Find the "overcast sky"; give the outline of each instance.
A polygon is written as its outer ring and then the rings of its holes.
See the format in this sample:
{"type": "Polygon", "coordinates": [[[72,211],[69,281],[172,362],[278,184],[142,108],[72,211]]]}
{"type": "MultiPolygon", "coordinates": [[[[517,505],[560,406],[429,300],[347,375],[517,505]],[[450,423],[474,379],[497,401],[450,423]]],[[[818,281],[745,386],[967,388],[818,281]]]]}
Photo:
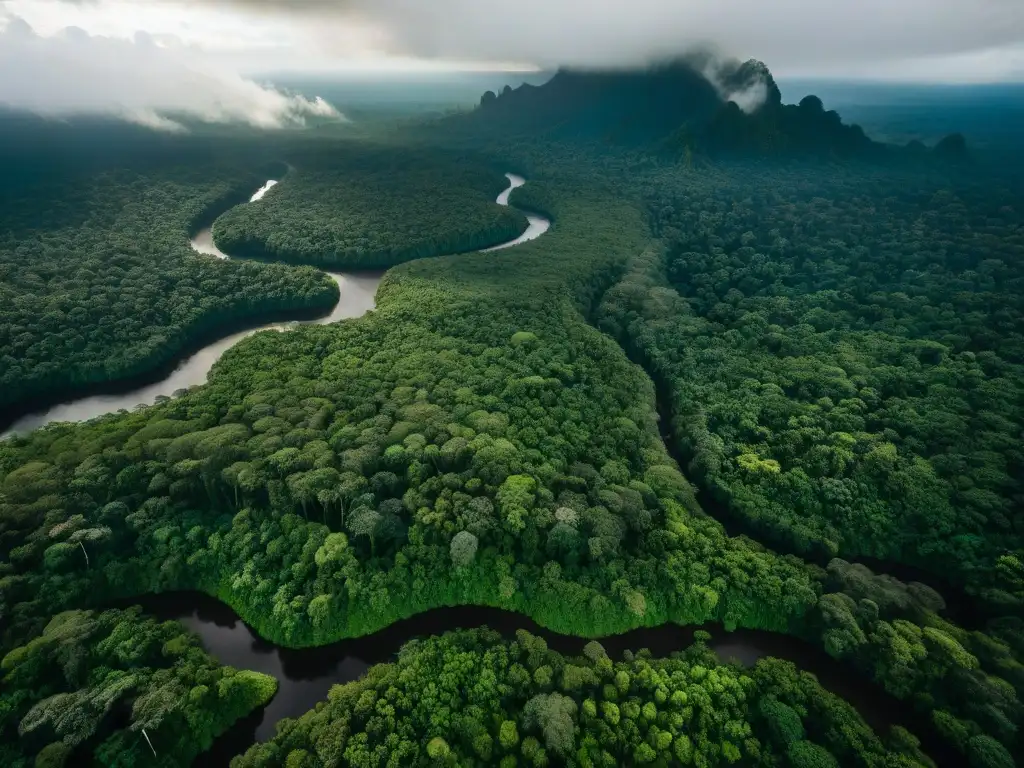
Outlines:
{"type": "Polygon", "coordinates": [[[401,70],[628,65],[710,44],[735,57],[763,59],[778,77],[821,77],[953,82],[1024,81],[1024,0],[515,0],[53,0],[0,0],[0,102],[51,112],[84,108],[135,114],[144,122],[163,109],[189,110],[208,119],[245,119],[257,125],[284,124],[324,110],[325,106],[285,97],[244,78],[253,74],[278,71],[401,70]]]}

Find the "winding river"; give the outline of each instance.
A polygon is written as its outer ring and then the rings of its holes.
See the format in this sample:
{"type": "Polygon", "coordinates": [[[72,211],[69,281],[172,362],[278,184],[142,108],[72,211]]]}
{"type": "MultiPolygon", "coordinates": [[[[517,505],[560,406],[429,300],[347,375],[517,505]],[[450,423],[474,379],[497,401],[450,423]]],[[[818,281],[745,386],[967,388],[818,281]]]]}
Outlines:
{"type": "MultiPolygon", "coordinates": [[[[196,591],[153,595],[118,603],[122,605],[140,604],[145,612],[162,620],[178,620],[200,636],[207,651],[221,663],[274,676],[280,685],[270,704],[238,722],[215,741],[210,750],[199,757],[197,765],[224,766],[256,742],[271,739],[281,718],[297,718],[325,699],[332,686],[360,679],[372,665],[391,661],[402,646],[413,638],[438,635],[455,628],[470,629],[487,626],[510,640],[520,628],[544,638],[551,649],[566,655],[581,655],[587,639],[558,634],[543,628],[525,616],[495,608],[466,606],[435,609],[398,622],[372,635],[313,648],[287,649],[262,640],[226,603],[196,591]]],[[[640,629],[599,639],[611,658],[620,660],[625,650],[649,649],[657,657],[666,657],[689,646],[697,629],[712,635],[709,646],[723,662],[733,661],[748,667],[767,655],[788,660],[816,676],[824,687],[848,701],[880,736],[892,725],[901,724],[922,739],[923,746],[939,765],[958,765],[957,756],[945,754],[927,720],[845,665],[828,656],[821,648],[788,635],[758,630],[725,631],[719,624],[700,627],[669,625],[640,629]]]]}
{"type": "MultiPolygon", "coordinates": [[[[263,324],[234,333],[213,341],[180,361],[175,367],[156,381],[125,389],[112,382],[110,392],[85,396],[22,415],[0,435],[0,439],[9,435],[25,433],[53,422],[72,422],[85,421],[107,414],[153,404],[161,397],[170,397],[180,390],[205,383],[210,370],[223,353],[243,339],[259,331],[272,329],[285,330],[303,321],[263,324]]],[[[328,315],[308,322],[326,324],[361,316],[375,307],[375,294],[384,272],[326,272],[339,285],[340,299],[328,315]]],[[[523,211],[529,221],[528,229],[515,239],[486,250],[491,251],[510,247],[537,238],[548,230],[551,224],[547,218],[523,211]]],[[[228,255],[220,251],[213,242],[212,227],[207,227],[196,234],[190,243],[196,252],[222,259],[229,259],[228,255]]],[[[524,177],[506,173],[510,185],[496,198],[497,205],[508,206],[511,192],[526,183],[524,177]]],[[[250,203],[262,200],[278,182],[271,179],[250,198],[250,203]]]]}
{"type": "MultiPolygon", "coordinates": [[[[544,638],[552,649],[568,655],[579,655],[587,640],[553,633],[522,615],[487,607],[440,608],[400,621],[373,635],[320,647],[297,650],[280,647],[263,640],[225,604],[202,593],[171,593],[124,601],[121,605],[138,604],[148,613],[164,620],[178,620],[200,636],[207,651],[221,663],[275,676],[280,689],[267,706],[240,720],[195,761],[198,766],[224,766],[254,743],[272,738],[280,719],[299,717],[325,698],[333,685],[360,679],[371,665],[391,660],[403,644],[414,638],[439,634],[457,628],[491,627],[510,640],[520,628],[544,638]]],[[[599,640],[614,660],[622,657],[623,651],[649,648],[656,657],[668,656],[692,643],[694,632],[701,628],[713,635],[709,645],[721,659],[750,666],[765,655],[785,659],[816,675],[821,685],[850,702],[881,736],[893,724],[902,724],[921,738],[924,748],[939,765],[956,765],[960,761],[943,748],[928,720],[813,644],[783,634],[751,630],[726,631],[719,625],[690,627],[668,625],[641,629],[599,640]]],[[[205,381],[212,366],[227,349],[259,330],[292,328],[296,322],[259,325],[215,340],[181,361],[174,370],[156,382],[117,393],[84,397],[20,417],[5,434],[25,432],[54,421],[81,421],[125,409],[133,409],[205,381]]],[[[339,285],[340,299],[329,315],[308,322],[324,324],[361,316],[375,307],[375,293],[383,273],[328,273],[339,285]]],[[[549,219],[525,211],[529,224],[525,232],[513,240],[484,250],[497,251],[537,238],[551,227],[549,219]]],[[[197,252],[221,259],[230,258],[215,246],[210,227],[198,232],[190,243],[197,252]]],[[[506,173],[510,185],[497,198],[498,205],[509,205],[510,192],[526,183],[522,177],[506,173]]],[[[271,179],[252,196],[250,202],[261,200],[278,183],[271,179]]]]}
{"type": "MultiPolygon", "coordinates": [[[[528,227],[520,236],[510,241],[483,250],[483,252],[491,252],[512,247],[537,238],[547,232],[551,225],[550,219],[528,211],[520,211],[527,217],[528,227]]],[[[524,185],[526,180],[522,177],[511,173],[505,175],[511,184],[496,199],[497,205],[508,206],[511,192],[515,189],[524,185]]]]}

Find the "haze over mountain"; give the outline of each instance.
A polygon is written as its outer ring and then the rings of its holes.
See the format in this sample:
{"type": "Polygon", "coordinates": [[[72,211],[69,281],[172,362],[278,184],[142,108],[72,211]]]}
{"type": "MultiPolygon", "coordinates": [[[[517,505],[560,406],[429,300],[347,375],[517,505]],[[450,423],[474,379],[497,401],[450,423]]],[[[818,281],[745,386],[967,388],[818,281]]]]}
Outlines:
{"type": "MultiPolygon", "coordinates": [[[[811,154],[893,159],[893,147],[871,140],[860,126],[847,124],[816,95],[806,95],[796,104],[784,104],[782,94],[769,68],[762,61],[724,61],[707,54],[693,55],[645,68],[596,70],[561,69],[551,80],[539,86],[527,84],[484,93],[475,112],[449,117],[449,127],[484,137],[546,138],[620,145],[680,157],[690,164],[695,153],[811,154]]],[[[934,155],[958,161],[969,155],[965,138],[957,132],[936,143],[934,155]]],[[[900,157],[921,156],[924,146],[914,141],[900,157]]]]}
{"type": "Polygon", "coordinates": [[[260,85],[244,73],[458,68],[638,66],[709,46],[731,55],[765,61],[778,76],[832,76],[967,82],[1024,79],[1024,5],[1016,0],[867,0],[856,4],[838,0],[809,4],[795,0],[768,3],[739,0],[716,2],[653,0],[615,1],[527,0],[515,5],[454,0],[424,3],[413,0],[345,0],[341,2],[266,0],[63,0],[0,0],[0,103],[43,113],[104,112],[167,128],[166,112],[183,112],[208,120],[237,120],[269,128],[328,113],[325,104],[300,101],[260,85]]]}

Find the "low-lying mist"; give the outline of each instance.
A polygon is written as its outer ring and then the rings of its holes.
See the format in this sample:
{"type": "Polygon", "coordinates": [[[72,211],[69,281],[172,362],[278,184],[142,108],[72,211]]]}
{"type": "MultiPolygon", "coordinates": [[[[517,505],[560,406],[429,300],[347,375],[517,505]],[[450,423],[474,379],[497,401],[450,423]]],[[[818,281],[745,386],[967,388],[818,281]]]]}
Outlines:
{"type": "Polygon", "coordinates": [[[169,115],[207,122],[239,122],[262,128],[275,128],[303,123],[308,117],[343,119],[337,110],[322,99],[290,95],[208,65],[197,51],[161,47],[146,33],[138,33],[133,40],[93,36],[77,28],[68,28],[53,37],[38,36],[23,19],[9,18],[0,33],[0,105],[55,117],[79,114],[111,115],[160,130],[183,131],[185,126],[169,115]]]}

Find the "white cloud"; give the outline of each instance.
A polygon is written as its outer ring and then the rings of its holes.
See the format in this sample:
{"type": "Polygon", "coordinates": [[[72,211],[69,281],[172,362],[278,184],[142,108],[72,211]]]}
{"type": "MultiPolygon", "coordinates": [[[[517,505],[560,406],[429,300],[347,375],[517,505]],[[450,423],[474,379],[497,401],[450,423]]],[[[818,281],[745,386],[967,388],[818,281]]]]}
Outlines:
{"type": "Polygon", "coordinates": [[[532,62],[541,65],[613,66],[643,64],[651,58],[678,54],[695,46],[711,45],[737,57],[763,59],[775,72],[808,76],[823,71],[849,77],[884,71],[897,79],[902,71],[915,79],[976,80],[1013,78],[1013,50],[1024,42],[1024,0],[517,0],[294,0],[140,0],[144,3],[185,2],[194,8],[233,5],[256,18],[304,19],[322,41],[354,22],[377,30],[378,43],[392,52],[432,57],[532,62]],[[951,71],[947,61],[968,69],[951,71]]]}
{"type": "Polygon", "coordinates": [[[756,58],[766,62],[777,76],[861,77],[963,82],[1022,79],[1020,48],[1024,47],[1024,0],[517,0],[305,0],[0,0],[45,34],[65,25],[79,25],[94,35],[129,37],[136,29],[145,29],[161,40],[171,36],[234,71],[319,70],[358,68],[406,69],[458,62],[509,62],[546,67],[631,65],[709,45],[741,59],[756,58]]]}
{"type": "Polygon", "coordinates": [[[0,104],[49,116],[80,114],[107,114],[163,130],[182,130],[176,117],[213,122],[241,122],[265,129],[303,123],[308,117],[341,117],[322,99],[311,100],[273,90],[214,65],[203,53],[163,34],[159,38],[140,31],[131,39],[92,35],[78,27],[68,27],[48,36],[39,35],[22,18],[8,15],[0,37],[0,104]]]}

